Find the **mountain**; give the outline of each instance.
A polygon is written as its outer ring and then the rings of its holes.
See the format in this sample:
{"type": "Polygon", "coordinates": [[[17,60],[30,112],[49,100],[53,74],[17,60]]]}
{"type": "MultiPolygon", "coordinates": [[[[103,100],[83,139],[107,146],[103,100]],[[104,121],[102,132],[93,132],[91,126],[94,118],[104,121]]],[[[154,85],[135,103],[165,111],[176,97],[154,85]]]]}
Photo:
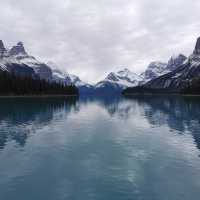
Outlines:
{"type": "Polygon", "coordinates": [[[34,77],[36,75],[33,69],[31,68],[27,65],[23,63],[20,63],[15,57],[10,55],[10,51],[6,49],[4,45],[2,40],[0,40],[0,70],[2,71],[6,71],[10,73],[12,73],[16,75],[23,76],[29,76],[34,77]]]}
{"type": "Polygon", "coordinates": [[[0,59],[1,59],[6,56],[7,52],[7,49],[6,49],[2,40],[0,40],[0,59]]]}
{"type": "Polygon", "coordinates": [[[28,55],[26,51],[25,50],[24,46],[22,42],[18,42],[17,45],[12,47],[9,51],[9,55],[11,56],[15,56],[19,58],[20,56],[23,57],[28,57],[28,55]]]}
{"type": "Polygon", "coordinates": [[[6,49],[2,40],[0,40],[0,70],[3,71],[8,71],[6,66],[5,66],[3,62],[1,62],[2,60],[8,56],[8,54],[7,49],[6,49]]]}
{"type": "Polygon", "coordinates": [[[153,62],[148,66],[146,71],[140,75],[138,75],[132,72],[128,69],[126,68],[117,72],[112,72],[107,75],[106,78],[93,85],[81,81],[79,77],[68,73],[65,73],[60,70],[58,70],[58,68],[55,63],[49,62],[48,65],[52,69],[53,75],[53,80],[57,82],[63,83],[64,85],[68,84],[72,84],[78,87],[81,94],[119,94],[125,89],[128,87],[132,87],[144,84],[149,81],[169,72],[176,68],[180,64],[185,61],[186,57],[184,55],[180,54],[180,55],[172,57],[170,59],[167,63],[157,62],[153,62]]]}
{"type": "Polygon", "coordinates": [[[65,73],[58,69],[58,67],[53,63],[48,63],[48,65],[52,68],[53,76],[53,81],[69,85],[70,84],[74,85],[79,88],[80,95],[81,94],[91,94],[95,95],[102,94],[100,95],[107,94],[120,94],[122,90],[130,86],[135,86],[139,84],[142,80],[142,77],[132,72],[126,68],[123,70],[117,72],[113,72],[109,73],[105,79],[93,85],[87,83],[81,80],[78,76],[67,73],[65,73]]]}
{"type": "Polygon", "coordinates": [[[74,85],[78,87],[82,92],[88,92],[88,90],[92,90],[93,88],[94,87],[90,85],[82,81],[81,81],[79,77],[68,73],[65,73],[58,69],[55,64],[51,63],[46,64],[37,60],[36,58],[28,54],[24,47],[23,43],[19,42],[9,50],[6,49],[3,43],[4,42],[0,40],[0,70],[2,71],[6,71],[15,75],[24,77],[25,76],[34,77],[32,78],[38,77],[47,81],[52,82],[56,82],[64,85],[65,86],[70,85],[74,85]]]}
{"type": "Polygon", "coordinates": [[[0,71],[6,71],[17,76],[25,77],[40,78],[41,80],[45,80],[49,82],[55,82],[64,85],[64,86],[73,85],[77,86],[80,90],[82,92],[90,92],[93,88],[94,87],[90,85],[82,81],[81,81],[79,77],[68,73],[65,73],[58,69],[55,64],[51,63],[46,64],[37,60],[36,58],[28,54],[24,47],[23,43],[19,42],[14,46],[10,49],[6,49],[4,45],[2,40],[0,40],[0,71]]]}
{"type": "Polygon", "coordinates": [[[126,68],[125,69],[117,72],[116,73],[114,72],[109,73],[107,77],[103,80],[94,85],[95,93],[104,94],[121,93],[122,90],[128,87],[137,85],[142,81],[142,77],[132,72],[126,68]]]}
{"type": "Polygon", "coordinates": [[[185,56],[186,55],[180,54],[176,56],[172,56],[168,62],[166,68],[166,73],[167,71],[170,72],[176,69],[181,65],[187,60],[187,57],[185,56]]]}
{"type": "Polygon", "coordinates": [[[18,76],[26,76],[43,79],[49,82],[54,82],[62,84],[65,86],[70,85],[74,85],[79,88],[80,94],[120,94],[125,88],[131,87],[142,86],[143,88],[160,89],[164,88],[176,90],[180,90],[185,87],[189,84],[192,78],[199,74],[199,70],[198,66],[200,62],[200,39],[198,39],[193,54],[188,58],[181,54],[171,57],[167,63],[159,62],[154,62],[150,63],[145,72],[139,75],[132,72],[126,68],[117,72],[112,72],[107,75],[106,78],[93,85],[87,83],[81,80],[78,76],[68,73],[62,71],[55,64],[51,63],[46,64],[37,60],[36,58],[28,54],[22,42],[18,42],[16,45],[9,49],[4,46],[3,41],[0,40],[0,70],[9,72],[18,76]]]}
{"type": "Polygon", "coordinates": [[[27,53],[22,42],[17,43],[17,45],[12,47],[10,50],[7,50],[4,45],[2,41],[0,41],[0,69],[4,71],[9,71],[7,72],[13,73],[19,76],[29,76],[33,77],[37,76],[41,79],[48,80],[46,81],[51,81],[52,79],[52,72],[49,66],[39,61],[35,58],[27,53]]]}
{"type": "Polygon", "coordinates": [[[194,52],[190,55],[188,59],[183,62],[180,66],[171,72],[167,74],[157,78],[149,82],[144,86],[150,88],[155,88],[162,89],[162,88],[174,91],[179,91],[188,86],[194,77],[195,78],[196,78],[200,76],[200,38],[198,38],[194,52]]]}
{"type": "Polygon", "coordinates": [[[151,62],[148,66],[144,73],[141,74],[141,75],[143,78],[142,82],[139,84],[144,83],[145,83],[149,81],[158,77],[159,76],[165,74],[163,73],[167,73],[166,72],[167,63],[157,62],[151,62]]]}
{"type": "Polygon", "coordinates": [[[177,93],[181,92],[185,90],[185,88],[190,88],[190,86],[194,81],[192,80],[200,78],[200,36],[197,40],[195,48],[192,54],[186,59],[184,59],[180,62],[176,62],[178,63],[174,70],[168,73],[150,81],[145,84],[141,87],[134,88],[126,90],[130,93],[135,92],[146,92],[151,91],[151,92],[155,91],[164,92],[170,92],[177,93]]]}
{"type": "Polygon", "coordinates": [[[82,94],[88,94],[93,93],[94,87],[91,85],[81,80],[78,76],[68,73],[61,71],[58,66],[55,63],[51,62],[47,62],[48,66],[52,69],[52,80],[55,82],[60,83],[66,86],[67,85],[74,85],[79,89],[79,93],[82,94]]]}
{"type": "Polygon", "coordinates": [[[182,54],[179,54],[179,55],[171,57],[168,63],[156,62],[154,62],[150,63],[145,72],[140,75],[143,77],[143,81],[139,83],[141,84],[140,85],[144,84],[158,77],[168,73],[174,70],[184,62],[187,58],[187,57],[182,54]]]}

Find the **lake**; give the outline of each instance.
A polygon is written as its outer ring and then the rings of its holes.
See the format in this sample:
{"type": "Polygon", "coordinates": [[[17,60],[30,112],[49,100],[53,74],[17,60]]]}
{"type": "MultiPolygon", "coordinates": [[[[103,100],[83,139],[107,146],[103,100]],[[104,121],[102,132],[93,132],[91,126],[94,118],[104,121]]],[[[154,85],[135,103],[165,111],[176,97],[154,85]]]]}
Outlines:
{"type": "Polygon", "coordinates": [[[132,98],[112,97],[86,98],[82,97],[78,99],[74,98],[0,98],[0,200],[196,200],[200,198],[200,97],[137,96],[132,98]]]}

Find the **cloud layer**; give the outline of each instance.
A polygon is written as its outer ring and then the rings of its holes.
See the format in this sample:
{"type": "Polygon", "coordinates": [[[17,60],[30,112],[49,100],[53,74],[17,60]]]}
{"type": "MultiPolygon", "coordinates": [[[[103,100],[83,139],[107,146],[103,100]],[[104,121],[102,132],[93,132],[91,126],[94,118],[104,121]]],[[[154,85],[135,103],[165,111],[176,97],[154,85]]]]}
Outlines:
{"type": "Polygon", "coordinates": [[[79,75],[84,80],[94,82],[105,76],[108,72],[126,67],[136,72],[141,72],[145,69],[149,62],[156,60],[167,61],[170,56],[174,54],[181,53],[190,54],[193,49],[196,39],[200,34],[200,1],[196,0],[192,1],[184,0],[163,1],[157,0],[58,0],[36,0],[32,1],[22,0],[1,0],[0,15],[0,39],[3,39],[8,46],[14,45],[17,41],[23,41],[28,52],[33,55],[46,62],[52,61],[58,64],[60,68],[79,75]]]}

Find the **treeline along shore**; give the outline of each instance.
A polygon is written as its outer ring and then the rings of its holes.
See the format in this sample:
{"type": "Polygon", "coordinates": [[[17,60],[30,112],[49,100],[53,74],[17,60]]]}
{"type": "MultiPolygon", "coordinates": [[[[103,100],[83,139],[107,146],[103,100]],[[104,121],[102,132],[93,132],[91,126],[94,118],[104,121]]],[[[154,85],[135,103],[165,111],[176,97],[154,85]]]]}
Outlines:
{"type": "Polygon", "coordinates": [[[65,85],[54,82],[50,82],[46,80],[38,79],[40,78],[35,78],[28,76],[16,76],[15,74],[11,74],[5,71],[0,71],[0,96],[32,96],[53,95],[71,95],[79,95],[79,93],[78,88],[72,85],[66,86],[65,85]]]}

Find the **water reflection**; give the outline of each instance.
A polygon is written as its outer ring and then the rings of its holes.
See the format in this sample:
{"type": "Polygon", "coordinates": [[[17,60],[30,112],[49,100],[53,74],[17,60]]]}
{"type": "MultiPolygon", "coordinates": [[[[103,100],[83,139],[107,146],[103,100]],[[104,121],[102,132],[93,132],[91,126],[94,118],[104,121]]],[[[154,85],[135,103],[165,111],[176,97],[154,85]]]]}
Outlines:
{"type": "Polygon", "coordinates": [[[196,144],[199,150],[200,148],[200,97],[181,97],[169,96],[171,97],[163,96],[136,96],[128,99],[131,101],[136,101],[139,107],[143,108],[146,118],[150,124],[157,126],[167,125],[172,131],[177,130],[180,134],[189,133],[193,135],[196,144]]]}
{"type": "Polygon", "coordinates": [[[179,134],[183,134],[187,133],[191,134],[194,138],[197,147],[200,149],[200,97],[162,96],[135,96],[126,98],[118,97],[117,96],[112,98],[108,97],[102,97],[94,98],[96,97],[85,98],[81,98],[82,102],[88,104],[94,101],[99,103],[102,108],[106,109],[111,117],[117,116],[124,120],[138,116],[138,109],[140,115],[144,115],[150,124],[154,126],[162,126],[166,125],[172,130],[170,131],[176,130],[179,134]]]}
{"type": "Polygon", "coordinates": [[[68,98],[67,100],[62,98],[2,98],[0,101],[0,149],[3,149],[8,141],[13,140],[18,144],[23,147],[26,143],[27,138],[32,134],[34,134],[35,130],[42,128],[43,126],[47,126],[53,119],[56,113],[64,111],[66,113],[72,112],[72,109],[76,109],[76,105],[77,99],[75,98],[68,98]]]}
{"type": "Polygon", "coordinates": [[[63,112],[65,113],[65,117],[69,114],[73,112],[79,113],[81,109],[93,103],[106,110],[111,118],[117,116],[124,120],[135,117],[138,115],[144,115],[150,125],[157,126],[167,125],[172,130],[176,130],[181,134],[188,133],[192,134],[198,148],[200,149],[200,98],[196,97],[189,97],[145,96],[136,96],[131,98],[113,97],[112,98],[108,97],[83,97],[77,101],[77,98],[70,98],[66,99],[58,98],[53,99],[49,98],[19,99],[21,98],[0,99],[0,149],[3,149],[8,141],[13,140],[17,142],[21,146],[25,146],[27,138],[37,130],[44,126],[48,126],[55,117],[56,113],[63,112]]]}
{"type": "Polygon", "coordinates": [[[147,200],[176,199],[176,200],[199,199],[199,166],[200,160],[198,156],[200,147],[199,133],[200,127],[200,106],[198,98],[189,98],[153,96],[143,97],[139,96],[130,99],[118,97],[94,97],[75,99],[0,99],[0,143],[1,147],[0,154],[0,199],[6,200],[15,199],[25,200],[46,199],[50,200],[79,199],[98,200],[107,199],[122,200],[126,199],[147,200]]]}

